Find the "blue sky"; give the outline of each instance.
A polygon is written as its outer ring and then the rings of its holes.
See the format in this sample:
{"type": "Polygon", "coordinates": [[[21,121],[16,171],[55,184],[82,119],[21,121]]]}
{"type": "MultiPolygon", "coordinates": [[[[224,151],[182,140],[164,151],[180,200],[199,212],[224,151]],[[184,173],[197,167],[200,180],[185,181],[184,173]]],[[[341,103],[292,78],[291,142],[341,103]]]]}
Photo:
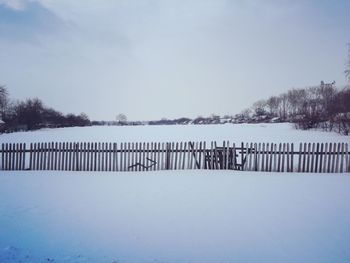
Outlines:
{"type": "Polygon", "coordinates": [[[150,119],[217,114],[235,114],[257,100],[282,93],[291,88],[316,85],[322,80],[329,82],[335,80],[339,88],[346,84],[344,73],[347,57],[347,45],[350,41],[350,1],[302,0],[186,0],[89,0],[83,1],[59,0],[0,0],[0,84],[6,84],[13,98],[24,99],[30,97],[39,97],[47,104],[63,112],[85,112],[93,119],[114,119],[118,113],[124,113],[131,119],[150,119]]]}

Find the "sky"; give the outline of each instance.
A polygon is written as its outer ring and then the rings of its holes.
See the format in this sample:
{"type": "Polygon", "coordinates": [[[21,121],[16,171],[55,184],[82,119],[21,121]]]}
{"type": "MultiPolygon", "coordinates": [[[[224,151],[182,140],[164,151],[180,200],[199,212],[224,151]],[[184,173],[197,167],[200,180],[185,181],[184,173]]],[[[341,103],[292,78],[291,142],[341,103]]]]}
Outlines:
{"type": "Polygon", "coordinates": [[[337,88],[346,85],[345,70],[350,39],[350,0],[162,0],[0,0],[0,84],[6,86],[12,98],[22,100],[28,98],[38,97],[48,106],[64,113],[86,113],[92,120],[114,120],[119,113],[123,113],[131,120],[148,120],[166,118],[208,116],[212,114],[236,114],[258,100],[281,94],[289,89],[318,85],[321,80],[328,82],[336,81],[337,88]]]}

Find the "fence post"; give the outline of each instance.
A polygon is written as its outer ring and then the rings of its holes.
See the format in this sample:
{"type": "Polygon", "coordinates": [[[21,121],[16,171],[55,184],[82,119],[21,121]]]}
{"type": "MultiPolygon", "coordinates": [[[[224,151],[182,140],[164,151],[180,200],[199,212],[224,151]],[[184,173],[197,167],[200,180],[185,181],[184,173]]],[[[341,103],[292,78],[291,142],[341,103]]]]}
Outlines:
{"type": "Polygon", "coordinates": [[[243,153],[244,149],[244,144],[245,143],[241,142],[241,169],[243,172],[244,168],[244,151],[243,153]]]}
{"type": "Polygon", "coordinates": [[[169,144],[167,141],[166,146],[166,153],[165,158],[166,156],[165,165],[165,169],[168,170],[169,170],[170,162],[170,155],[169,144]]]}
{"type": "Polygon", "coordinates": [[[75,169],[76,171],[80,171],[79,162],[79,144],[77,143],[74,144],[75,160],[75,169]]]}
{"type": "Polygon", "coordinates": [[[1,150],[1,170],[4,170],[4,160],[5,152],[3,151],[5,151],[4,147],[4,143],[2,143],[1,150]]]}

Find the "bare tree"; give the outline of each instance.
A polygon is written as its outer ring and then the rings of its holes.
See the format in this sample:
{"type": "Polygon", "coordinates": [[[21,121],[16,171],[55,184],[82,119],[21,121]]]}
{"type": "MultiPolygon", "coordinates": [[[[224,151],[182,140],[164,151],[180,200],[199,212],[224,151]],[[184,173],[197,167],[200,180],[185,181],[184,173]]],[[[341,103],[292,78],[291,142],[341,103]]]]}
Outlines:
{"type": "Polygon", "coordinates": [[[0,119],[4,119],[6,116],[6,111],[8,107],[9,101],[8,91],[7,90],[5,86],[0,86],[0,119]]]}
{"type": "Polygon", "coordinates": [[[116,121],[120,124],[125,124],[127,121],[127,116],[125,114],[121,113],[116,116],[116,121]]]}
{"type": "Polygon", "coordinates": [[[348,45],[349,50],[348,51],[348,59],[346,68],[345,72],[346,78],[347,76],[349,83],[350,81],[350,42],[348,45]]]}
{"type": "Polygon", "coordinates": [[[269,98],[266,103],[267,105],[268,110],[269,108],[269,113],[273,116],[277,116],[279,104],[280,103],[280,99],[278,97],[274,96],[273,96],[269,98]]]}
{"type": "Polygon", "coordinates": [[[287,117],[288,107],[288,98],[287,94],[284,93],[280,95],[279,112],[279,114],[282,120],[286,121],[288,116],[287,117]]]}
{"type": "Polygon", "coordinates": [[[257,116],[266,115],[266,111],[267,103],[265,100],[260,100],[256,102],[253,105],[253,110],[255,115],[257,116]]]}

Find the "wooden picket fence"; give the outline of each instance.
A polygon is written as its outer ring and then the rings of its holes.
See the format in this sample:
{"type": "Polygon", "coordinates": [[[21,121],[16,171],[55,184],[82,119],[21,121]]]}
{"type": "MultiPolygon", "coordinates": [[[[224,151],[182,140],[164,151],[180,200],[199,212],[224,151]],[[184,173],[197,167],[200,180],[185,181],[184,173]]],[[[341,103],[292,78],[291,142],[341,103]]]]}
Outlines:
{"type": "Polygon", "coordinates": [[[242,143],[238,145],[225,141],[219,145],[215,142],[183,142],[113,143],[81,143],[65,142],[33,143],[29,145],[22,143],[8,143],[2,144],[0,158],[1,170],[51,170],[74,171],[143,171],[197,169],[219,169],[275,172],[308,172],[327,173],[350,172],[350,149],[348,143],[300,143],[297,148],[293,143],[242,143]]]}

